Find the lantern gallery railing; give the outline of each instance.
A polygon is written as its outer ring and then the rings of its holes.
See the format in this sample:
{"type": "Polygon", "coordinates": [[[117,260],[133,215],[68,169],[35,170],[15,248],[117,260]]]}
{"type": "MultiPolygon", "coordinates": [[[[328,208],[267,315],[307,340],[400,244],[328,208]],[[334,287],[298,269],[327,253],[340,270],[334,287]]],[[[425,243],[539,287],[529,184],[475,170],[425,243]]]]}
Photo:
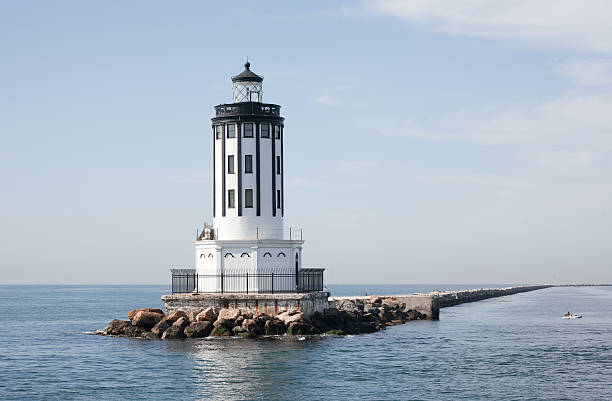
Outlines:
{"type": "Polygon", "coordinates": [[[256,102],[242,102],[240,103],[227,104],[215,106],[216,116],[222,116],[226,115],[230,116],[235,115],[265,115],[280,116],[280,108],[281,106],[273,104],[268,104],[256,102]]]}
{"type": "Polygon", "coordinates": [[[308,268],[300,270],[297,274],[271,273],[262,273],[226,274],[210,275],[190,273],[184,271],[194,269],[178,269],[172,272],[172,294],[185,293],[265,293],[269,294],[282,293],[302,293],[323,291],[323,268],[308,268]]]}

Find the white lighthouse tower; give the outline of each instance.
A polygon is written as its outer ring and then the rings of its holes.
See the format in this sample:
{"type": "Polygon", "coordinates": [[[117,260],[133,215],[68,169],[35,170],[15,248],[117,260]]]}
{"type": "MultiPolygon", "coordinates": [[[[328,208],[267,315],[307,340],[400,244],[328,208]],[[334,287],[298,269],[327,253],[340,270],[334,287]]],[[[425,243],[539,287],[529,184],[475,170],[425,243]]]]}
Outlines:
{"type": "Polygon", "coordinates": [[[212,119],[213,179],[213,226],[206,226],[195,242],[195,291],[203,293],[212,292],[299,292],[306,283],[300,282],[307,274],[311,280],[313,270],[319,270],[322,287],[322,269],[302,269],[302,247],[303,243],[301,230],[285,228],[284,223],[285,204],[284,199],[284,119],[280,114],[280,105],[263,103],[262,77],[252,72],[247,61],[244,71],[233,77],[233,103],[215,106],[215,115],[212,119]]]}

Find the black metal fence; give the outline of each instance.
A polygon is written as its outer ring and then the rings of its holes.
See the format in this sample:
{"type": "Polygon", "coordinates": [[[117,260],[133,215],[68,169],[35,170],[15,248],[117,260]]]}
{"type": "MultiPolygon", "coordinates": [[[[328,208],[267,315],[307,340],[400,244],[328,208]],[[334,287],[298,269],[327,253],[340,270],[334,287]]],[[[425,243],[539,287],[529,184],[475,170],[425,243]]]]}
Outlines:
{"type": "Polygon", "coordinates": [[[279,293],[303,293],[319,291],[323,291],[323,269],[303,269],[296,274],[272,273],[264,273],[224,274],[212,275],[177,272],[172,272],[172,293],[190,293],[194,292],[211,293],[266,293],[270,294],[279,293]]]}

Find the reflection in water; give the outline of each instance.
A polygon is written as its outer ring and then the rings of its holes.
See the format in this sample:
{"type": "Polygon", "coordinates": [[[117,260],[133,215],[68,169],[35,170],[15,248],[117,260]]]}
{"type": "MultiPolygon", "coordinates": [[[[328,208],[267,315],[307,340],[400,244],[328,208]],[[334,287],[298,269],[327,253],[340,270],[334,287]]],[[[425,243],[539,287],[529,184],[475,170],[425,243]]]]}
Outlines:
{"type": "Polygon", "coordinates": [[[194,341],[177,341],[167,342],[166,350],[179,356],[186,355],[192,364],[191,381],[194,385],[194,399],[208,400],[247,399],[295,399],[300,391],[292,393],[290,389],[308,388],[308,378],[304,374],[304,365],[311,363],[317,349],[321,348],[320,342],[325,342],[333,339],[326,337],[320,337],[303,340],[286,337],[269,337],[251,340],[236,338],[210,338],[194,341]]]}

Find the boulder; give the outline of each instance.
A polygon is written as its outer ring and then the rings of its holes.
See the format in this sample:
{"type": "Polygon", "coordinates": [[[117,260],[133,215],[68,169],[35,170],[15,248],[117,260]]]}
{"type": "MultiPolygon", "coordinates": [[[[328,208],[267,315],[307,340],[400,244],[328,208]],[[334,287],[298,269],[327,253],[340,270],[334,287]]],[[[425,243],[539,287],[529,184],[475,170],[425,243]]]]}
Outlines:
{"type": "Polygon", "coordinates": [[[162,338],[163,339],[169,340],[174,339],[184,339],[185,335],[182,329],[178,326],[172,325],[163,333],[162,338]]]}
{"type": "Polygon", "coordinates": [[[373,295],[370,298],[370,303],[375,304],[380,304],[382,303],[382,299],[379,296],[373,295]]]}
{"type": "Polygon", "coordinates": [[[378,315],[383,322],[388,322],[394,319],[394,315],[388,310],[381,308],[380,310],[379,308],[379,313],[378,315]]]}
{"type": "Polygon", "coordinates": [[[260,334],[261,332],[259,325],[258,325],[254,319],[245,319],[243,323],[242,324],[242,328],[243,328],[245,332],[256,334],[260,334]]]}
{"type": "Polygon", "coordinates": [[[153,308],[142,308],[138,309],[132,310],[128,312],[128,317],[130,321],[133,320],[133,319],[138,312],[143,311],[159,313],[159,314],[164,315],[164,313],[161,309],[153,308]]]}
{"type": "Polygon", "coordinates": [[[287,330],[287,334],[292,335],[307,335],[314,334],[315,332],[314,327],[311,325],[307,323],[300,321],[295,321],[290,324],[287,330]]]}
{"type": "Polygon", "coordinates": [[[241,326],[245,319],[245,317],[241,315],[241,316],[238,317],[235,321],[235,326],[241,326]]]}
{"type": "Polygon", "coordinates": [[[128,321],[124,321],[116,319],[115,319],[110,322],[105,330],[105,334],[107,335],[111,335],[116,336],[123,335],[128,327],[131,328],[132,326],[130,322],[128,321]]]}
{"type": "Polygon", "coordinates": [[[188,318],[184,317],[180,317],[180,318],[176,320],[177,321],[173,323],[173,326],[176,326],[183,330],[188,326],[190,325],[190,322],[188,318]]]}
{"type": "MultiPolygon", "coordinates": [[[[320,332],[325,332],[329,330],[330,330],[330,325],[328,320],[322,315],[318,312],[315,312],[311,317],[310,319],[314,327],[320,332]]],[[[334,319],[329,319],[332,320],[334,319]]]]}
{"type": "Polygon", "coordinates": [[[196,322],[197,320],[197,315],[198,315],[205,310],[201,308],[199,309],[191,310],[188,315],[189,320],[192,322],[196,322]]]}
{"type": "Polygon", "coordinates": [[[231,330],[235,325],[233,321],[220,318],[218,318],[213,324],[214,327],[224,327],[229,330],[231,330]]]}
{"type": "Polygon", "coordinates": [[[355,325],[356,333],[372,333],[378,331],[377,324],[378,323],[372,322],[360,322],[355,325]]]}
{"type": "Polygon", "coordinates": [[[243,326],[236,326],[232,329],[232,333],[237,336],[244,332],[245,330],[241,327],[243,326]]]}
{"type": "Polygon", "coordinates": [[[158,339],[159,337],[151,332],[150,331],[146,331],[142,333],[140,337],[144,339],[158,339]]]}
{"type": "Polygon", "coordinates": [[[278,319],[285,323],[285,325],[289,325],[290,323],[298,321],[302,321],[304,316],[303,313],[299,312],[291,314],[290,313],[292,312],[284,312],[277,316],[277,320],[278,319]]]}
{"type": "Polygon", "coordinates": [[[216,326],[212,331],[210,335],[213,336],[230,336],[231,334],[231,330],[226,327],[222,325],[218,325],[220,326],[216,326]]]}
{"type": "Polygon", "coordinates": [[[416,320],[418,316],[418,312],[414,310],[408,310],[405,315],[406,315],[406,318],[410,320],[416,320]]]}
{"type": "Polygon", "coordinates": [[[172,325],[181,317],[183,317],[188,318],[187,314],[183,311],[179,310],[171,313],[165,316],[164,319],[165,320],[167,324],[172,325]]]}
{"type": "Polygon", "coordinates": [[[130,326],[126,328],[123,334],[124,337],[140,337],[147,331],[142,329],[141,327],[130,325],[130,326]]]}
{"type": "Polygon", "coordinates": [[[260,313],[259,313],[255,315],[253,320],[255,321],[258,326],[259,330],[264,333],[265,327],[265,323],[272,318],[268,315],[260,313]]]}
{"type": "Polygon", "coordinates": [[[218,315],[218,311],[216,307],[212,306],[209,307],[205,309],[196,316],[196,320],[199,321],[208,321],[213,322],[217,319],[218,315]]]}
{"type": "Polygon", "coordinates": [[[166,330],[170,327],[164,320],[162,320],[154,326],[151,330],[152,333],[158,337],[161,337],[166,330]]]}
{"type": "Polygon", "coordinates": [[[196,322],[192,323],[184,329],[184,334],[189,338],[200,338],[207,337],[211,332],[213,328],[213,324],[208,321],[204,321],[200,322],[196,322]]]}
{"type": "Polygon", "coordinates": [[[132,325],[140,327],[146,330],[150,330],[152,328],[163,319],[163,314],[155,312],[145,311],[138,311],[132,320],[132,325]]]}
{"type": "Polygon", "coordinates": [[[287,330],[287,328],[282,320],[278,319],[273,319],[266,321],[265,326],[265,331],[264,331],[266,335],[280,335],[284,334],[287,330]]]}
{"type": "Polygon", "coordinates": [[[394,300],[390,299],[387,298],[382,301],[382,304],[387,306],[391,309],[399,309],[400,305],[399,302],[394,300]]]}
{"type": "Polygon", "coordinates": [[[234,321],[241,315],[241,313],[239,309],[231,308],[222,308],[219,312],[217,319],[222,319],[234,321]]]}
{"type": "Polygon", "coordinates": [[[368,322],[373,322],[378,320],[378,317],[375,315],[371,313],[366,313],[361,317],[361,321],[368,322]]]}

